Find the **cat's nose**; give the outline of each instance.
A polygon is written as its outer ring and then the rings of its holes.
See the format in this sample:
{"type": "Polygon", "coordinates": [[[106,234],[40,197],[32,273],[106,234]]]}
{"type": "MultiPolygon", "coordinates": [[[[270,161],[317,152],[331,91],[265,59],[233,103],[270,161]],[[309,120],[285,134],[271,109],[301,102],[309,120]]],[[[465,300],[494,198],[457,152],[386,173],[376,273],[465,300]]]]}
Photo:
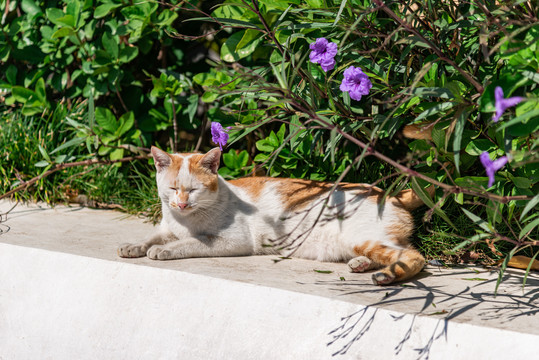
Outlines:
{"type": "Polygon", "coordinates": [[[184,209],[188,207],[188,204],[186,203],[178,203],[178,207],[183,210],[184,209]]]}

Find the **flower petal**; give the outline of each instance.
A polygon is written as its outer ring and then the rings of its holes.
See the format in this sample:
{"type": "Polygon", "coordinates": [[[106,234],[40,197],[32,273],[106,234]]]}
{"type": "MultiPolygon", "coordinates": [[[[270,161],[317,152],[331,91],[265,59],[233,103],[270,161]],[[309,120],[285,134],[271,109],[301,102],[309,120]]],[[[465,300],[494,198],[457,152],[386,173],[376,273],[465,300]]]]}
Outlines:
{"type": "Polygon", "coordinates": [[[331,42],[327,44],[326,50],[327,56],[334,57],[336,56],[338,51],[338,47],[336,43],[331,42]]]}
{"type": "Polygon", "coordinates": [[[336,61],[332,58],[328,60],[324,60],[320,61],[320,64],[323,70],[326,72],[333,69],[335,65],[336,61]]]}
{"type": "Polygon", "coordinates": [[[497,171],[504,167],[504,165],[508,162],[508,158],[505,156],[503,156],[493,161],[491,167],[494,171],[497,171]]]}
{"type": "Polygon", "coordinates": [[[492,161],[490,159],[489,153],[485,151],[486,152],[481,153],[481,154],[479,157],[482,164],[484,168],[489,168],[491,164],[492,161]]]}
{"type": "Polygon", "coordinates": [[[497,86],[494,91],[495,102],[497,103],[498,102],[504,98],[504,93],[502,87],[498,86],[497,86]]]}
{"type": "Polygon", "coordinates": [[[363,94],[362,90],[361,92],[357,87],[352,89],[349,92],[350,98],[357,101],[361,100],[361,98],[363,94]]]}
{"type": "Polygon", "coordinates": [[[507,109],[507,108],[515,106],[525,99],[525,98],[516,96],[517,97],[512,97],[505,99],[500,100],[502,108],[507,109]]]}

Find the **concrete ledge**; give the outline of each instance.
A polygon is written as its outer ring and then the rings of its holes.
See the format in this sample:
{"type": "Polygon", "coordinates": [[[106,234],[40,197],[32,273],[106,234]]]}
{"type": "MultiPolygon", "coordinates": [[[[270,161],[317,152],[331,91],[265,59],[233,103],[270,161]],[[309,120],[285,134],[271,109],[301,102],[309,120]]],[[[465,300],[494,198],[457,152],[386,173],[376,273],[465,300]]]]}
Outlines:
{"type": "MultiPolygon", "coordinates": [[[[509,271],[497,297],[492,295],[497,274],[480,269],[448,269],[428,268],[418,279],[403,285],[377,287],[370,284],[369,274],[349,274],[344,264],[329,264],[295,259],[273,263],[274,257],[220,258],[157,262],[146,259],[123,260],[116,257],[115,249],[118,244],[149,233],[153,227],[135,218],[124,219],[116,212],[63,207],[54,209],[18,206],[2,225],[0,242],[0,359],[83,359],[110,358],[119,359],[325,359],[332,358],[371,359],[413,358],[454,359],[535,358],[538,340],[539,276],[531,274],[526,288],[521,289],[522,271],[509,271]],[[313,270],[333,271],[327,275],[313,270]]],[[[0,203],[0,212],[9,206],[0,203]]]]}

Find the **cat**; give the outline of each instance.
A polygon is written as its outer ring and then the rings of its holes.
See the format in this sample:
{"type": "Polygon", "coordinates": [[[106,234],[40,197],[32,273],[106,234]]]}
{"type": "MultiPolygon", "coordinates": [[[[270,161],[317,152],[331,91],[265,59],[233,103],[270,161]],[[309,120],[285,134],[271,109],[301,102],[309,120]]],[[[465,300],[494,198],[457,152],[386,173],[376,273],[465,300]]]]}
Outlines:
{"type": "Polygon", "coordinates": [[[425,262],[424,257],[407,242],[413,230],[413,220],[409,211],[424,204],[411,189],[401,191],[397,196],[386,199],[384,205],[379,207],[385,191],[367,184],[340,183],[335,187],[332,183],[298,179],[262,177],[250,177],[227,181],[218,175],[221,153],[217,147],[204,154],[193,153],[171,154],[152,146],[151,151],[155,162],[158,193],[162,204],[162,221],[156,234],[141,244],[121,244],[118,249],[118,256],[129,258],[146,256],[151,259],[162,260],[199,257],[240,256],[264,254],[278,254],[329,262],[347,262],[351,272],[361,272],[377,269],[372,276],[373,284],[382,285],[411,278],[423,269],[425,262]]]}

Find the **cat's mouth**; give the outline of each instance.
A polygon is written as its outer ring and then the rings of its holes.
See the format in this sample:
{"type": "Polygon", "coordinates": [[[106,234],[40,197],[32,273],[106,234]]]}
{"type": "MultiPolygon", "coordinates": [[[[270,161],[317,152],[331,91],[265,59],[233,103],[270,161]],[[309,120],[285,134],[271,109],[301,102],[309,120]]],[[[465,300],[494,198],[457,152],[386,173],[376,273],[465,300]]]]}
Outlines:
{"type": "Polygon", "coordinates": [[[169,205],[171,208],[179,212],[180,213],[186,214],[192,212],[193,210],[194,204],[180,203],[171,202],[169,205]]]}

